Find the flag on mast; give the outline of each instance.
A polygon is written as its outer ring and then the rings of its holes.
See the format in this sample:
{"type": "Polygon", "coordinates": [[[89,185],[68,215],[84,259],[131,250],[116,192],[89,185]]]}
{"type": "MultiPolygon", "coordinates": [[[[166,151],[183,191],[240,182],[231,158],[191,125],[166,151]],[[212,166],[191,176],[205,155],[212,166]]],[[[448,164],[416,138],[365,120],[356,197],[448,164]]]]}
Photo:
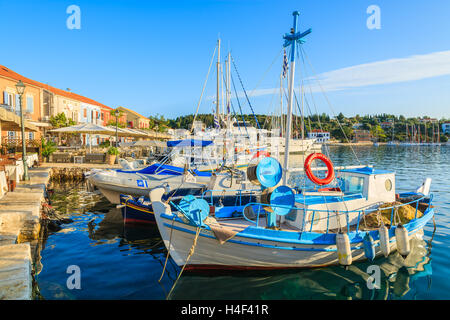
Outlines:
{"type": "Polygon", "coordinates": [[[283,65],[283,72],[282,77],[285,78],[286,78],[287,74],[287,71],[289,67],[288,66],[288,58],[287,60],[286,50],[284,50],[283,65]]]}
{"type": "Polygon", "coordinates": [[[215,114],[214,117],[214,124],[215,128],[219,129],[220,127],[219,120],[215,114]]]}

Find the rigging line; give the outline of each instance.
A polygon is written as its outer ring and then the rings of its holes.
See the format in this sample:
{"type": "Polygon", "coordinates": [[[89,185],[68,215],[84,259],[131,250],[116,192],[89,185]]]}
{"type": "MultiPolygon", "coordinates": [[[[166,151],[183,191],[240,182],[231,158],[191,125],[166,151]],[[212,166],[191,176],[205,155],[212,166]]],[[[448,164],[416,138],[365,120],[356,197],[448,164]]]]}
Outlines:
{"type": "MultiPolygon", "coordinates": [[[[311,86],[309,86],[310,91],[314,106],[318,117],[318,121],[320,129],[323,131],[321,122],[320,121],[320,116],[318,113],[317,107],[314,101],[314,98],[313,98],[311,86]]],[[[326,208],[329,213],[330,209],[330,208],[326,198],[326,194],[322,193],[322,197],[324,201],[326,208]]],[[[301,58],[299,56],[299,51],[302,50],[302,48],[299,44],[299,48],[300,50],[297,50],[297,58],[301,58]]],[[[327,149],[325,149],[327,154],[328,158],[330,158],[330,156],[327,149]]],[[[339,218],[336,214],[336,218],[339,219],[338,223],[340,227],[340,216],[339,218]]],[[[307,76],[307,71],[305,67],[305,76],[307,76]]],[[[337,185],[337,181],[336,178],[334,178],[334,183],[335,181],[337,185]]],[[[303,58],[302,56],[302,61],[304,65],[304,62],[303,58]]],[[[313,222],[314,221],[311,221],[311,225],[313,222]]],[[[295,95],[295,91],[294,89],[294,93],[295,95]]]]}
{"type": "Polygon", "coordinates": [[[310,116],[312,116],[312,112],[310,108],[309,103],[306,97],[307,96],[304,96],[304,100],[306,105],[309,112],[308,121],[309,130],[310,132],[312,131],[311,122],[310,116]]]}
{"type": "MultiPolygon", "coordinates": [[[[317,107],[314,100],[311,88],[311,86],[309,86],[311,95],[317,115],[320,129],[324,131],[321,124],[320,120],[320,116],[318,113],[317,107]]],[[[342,192],[341,196],[342,202],[347,212],[347,216],[349,210],[344,198],[344,194],[342,192]]],[[[325,145],[325,152],[328,158],[331,158],[330,153],[329,147],[325,145]]],[[[333,180],[333,181],[338,188],[339,184],[336,175],[335,176],[333,180]]],[[[303,65],[304,64],[304,60],[303,55],[304,50],[300,45],[300,49],[302,58],[303,65]]],[[[329,210],[328,205],[326,202],[326,198],[324,195],[324,199],[326,204],[327,210],[329,210]]],[[[305,67],[305,75],[307,75],[306,65],[305,67]]],[[[340,223],[340,216],[339,219],[339,225],[340,223]]],[[[343,133],[345,137],[345,132],[343,132],[343,133]]],[[[356,157],[358,161],[360,160],[356,157]]],[[[337,119],[338,123],[340,122],[337,119]]]]}
{"type": "Polygon", "coordinates": [[[204,93],[211,69],[214,59],[217,48],[217,45],[214,50],[208,70],[207,76],[203,85],[202,91],[201,94],[197,107],[196,111],[191,128],[191,135],[193,131],[194,123],[196,119],[202,99],[204,93]]]}
{"type": "Polygon", "coordinates": [[[243,121],[246,133],[248,138],[250,138],[247,128],[244,116],[242,110],[242,109],[239,98],[238,99],[237,91],[235,85],[233,76],[231,74],[231,81],[233,86],[236,99],[237,100],[241,115],[241,117],[243,121]]]}
{"type": "Polygon", "coordinates": [[[303,53],[306,58],[310,67],[315,75],[313,76],[315,77],[328,104],[333,114],[336,119],[339,126],[347,142],[348,142],[353,153],[360,165],[362,164],[356,153],[351,145],[347,136],[344,131],[342,126],[338,119],[330,102],[317,76],[317,74],[310,61],[305,51],[301,46],[300,48],[302,52],[303,57],[303,53]]]}
{"type": "Polygon", "coordinates": [[[262,81],[270,70],[274,64],[281,54],[283,52],[284,48],[283,47],[277,55],[276,55],[275,59],[274,59],[269,67],[258,82],[254,89],[250,92],[250,96],[252,96],[254,92],[261,83],[262,81]]]}
{"type": "MultiPolygon", "coordinates": [[[[311,100],[315,110],[315,114],[317,117],[318,122],[320,130],[323,130],[322,124],[320,120],[320,115],[318,111],[317,105],[315,102],[314,96],[310,85],[309,88],[309,92],[311,96],[311,100]]],[[[313,115],[306,97],[305,96],[305,100],[309,111],[311,116],[313,115]]],[[[306,68],[305,66],[305,73],[307,77],[308,75],[306,68]]],[[[303,64],[304,64],[304,60],[303,56],[301,56],[303,64]]],[[[310,122],[309,121],[310,129],[312,131],[310,122]]],[[[309,120],[310,120],[309,116],[308,119],[309,120]]]]}
{"type": "MultiPolygon", "coordinates": [[[[320,120],[320,115],[318,111],[317,106],[315,102],[314,96],[312,92],[311,86],[309,86],[310,96],[311,94],[311,99],[315,109],[317,116],[319,127],[321,131],[324,131],[320,120]]],[[[303,50],[301,46],[300,47],[301,58],[302,60],[304,66],[305,64],[303,54],[302,55],[303,50]]],[[[329,150],[326,146],[325,151],[325,152],[328,158],[331,158],[329,150]]],[[[305,66],[305,75],[308,76],[308,74],[305,66]]],[[[297,52],[299,55],[298,51],[297,52]]]]}
{"type": "Polygon", "coordinates": [[[258,129],[261,129],[259,123],[252,106],[250,102],[249,98],[245,89],[241,78],[234,60],[233,56],[230,55],[234,67],[239,80],[242,87],[247,101],[255,119],[258,129]]]}

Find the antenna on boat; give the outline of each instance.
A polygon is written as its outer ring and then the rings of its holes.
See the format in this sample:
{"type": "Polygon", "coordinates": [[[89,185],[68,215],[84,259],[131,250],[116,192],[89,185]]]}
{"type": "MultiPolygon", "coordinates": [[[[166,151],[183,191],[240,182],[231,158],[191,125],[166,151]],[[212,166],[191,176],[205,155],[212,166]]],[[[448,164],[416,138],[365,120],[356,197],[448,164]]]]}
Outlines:
{"type": "Polygon", "coordinates": [[[292,112],[294,84],[295,66],[295,62],[296,50],[297,42],[303,43],[302,39],[310,33],[311,33],[311,28],[302,33],[297,31],[297,22],[299,14],[299,11],[294,11],[293,14],[294,19],[293,23],[293,27],[290,32],[284,35],[282,39],[285,39],[284,47],[293,46],[291,47],[290,68],[289,85],[288,87],[289,93],[287,111],[287,121],[285,139],[285,152],[284,163],[283,180],[283,184],[286,184],[288,179],[289,159],[289,146],[291,137],[292,117],[292,112]]]}

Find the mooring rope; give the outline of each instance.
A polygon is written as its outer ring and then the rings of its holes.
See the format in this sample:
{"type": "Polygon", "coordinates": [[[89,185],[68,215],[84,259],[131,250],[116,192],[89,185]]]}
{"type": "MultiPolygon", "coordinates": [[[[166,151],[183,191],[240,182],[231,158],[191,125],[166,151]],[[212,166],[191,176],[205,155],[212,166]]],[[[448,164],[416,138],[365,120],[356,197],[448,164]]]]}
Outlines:
{"type": "Polygon", "coordinates": [[[162,273],[158,281],[158,282],[162,282],[161,281],[165,272],[166,267],[170,252],[171,242],[172,241],[173,227],[176,216],[174,215],[173,219],[172,220],[171,230],[170,234],[169,243],[167,251],[167,253],[163,269],[162,273]]]}
{"type": "Polygon", "coordinates": [[[188,262],[191,256],[194,254],[196,245],[197,245],[197,241],[202,227],[198,226],[196,232],[195,238],[194,239],[193,244],[189,252],[184,265],[183,266],[179,274],[167,296],[166,299],[168,299],[176,285],[188,262]]]}

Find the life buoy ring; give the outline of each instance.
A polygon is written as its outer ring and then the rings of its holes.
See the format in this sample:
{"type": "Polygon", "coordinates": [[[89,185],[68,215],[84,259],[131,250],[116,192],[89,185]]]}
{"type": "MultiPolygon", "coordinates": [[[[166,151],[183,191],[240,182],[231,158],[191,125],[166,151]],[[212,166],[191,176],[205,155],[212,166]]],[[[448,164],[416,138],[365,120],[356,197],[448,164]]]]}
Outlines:
{"type": "Polygon", "coordinates": [[[304,164],[304,168],[307,176],[311,181],[318,185],[326,185],[330,183],[331,183],[335,176],[334,171],[333,165],[330,159],[325,156],[324,154],[320,153],[311,153],[306,159],[304,164]],[[315,176],[312,172],[311,167],[312,162],[317,159],[320,160],[326,164],[328,173],[326,177],[324,179],[320,179],[315,176]]]}
{"type": "Polygon", "coordinates": [[[266,151],[259,151],[257,152],[253,155],[252,159],[258,158],[262,156],[266,157],[270,157],[270,153],[266,151]]]}

